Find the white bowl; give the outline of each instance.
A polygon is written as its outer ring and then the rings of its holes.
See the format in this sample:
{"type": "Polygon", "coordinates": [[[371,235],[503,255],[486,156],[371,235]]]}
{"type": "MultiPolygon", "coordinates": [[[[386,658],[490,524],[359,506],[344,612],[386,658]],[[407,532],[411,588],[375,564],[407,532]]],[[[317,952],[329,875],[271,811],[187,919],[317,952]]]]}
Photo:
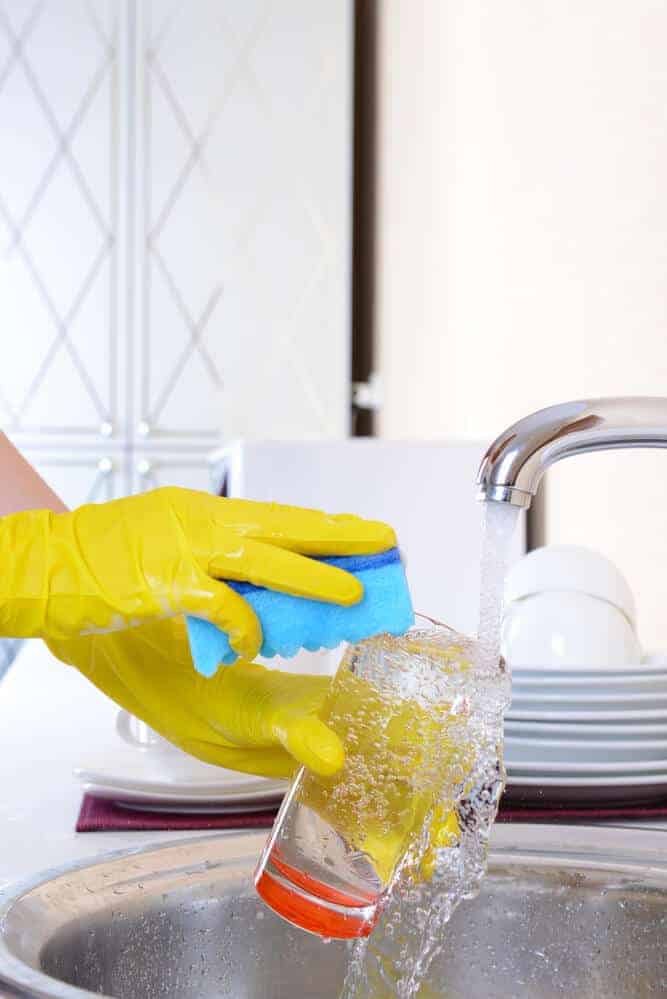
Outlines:
{"type": "Polygon", "coordinates": [[[570,669],[579,666],[585,669],[607,669],[631,664],[641,658],[640,646],[632,625],[623,612],[604,600],[579,592],[554,592],[536,594],[514,602],[507,607],[502,624],[502,649],[505,659],[512,668],[544,666],[548,668],[570,669]]]}
{"type": "Polygon", "coordinates": [[[632,594],[623,576],[608,559],[596,552],[573,546],[548,546],[529,553],[510,569],[505,586],[505,610],[502,629],[502,653],[512,668],[528,668],[606,670],[622,667],[641,661],[641,651],[635,631],[635,608],[632,594]]]}
{"type": "Polygon", "coordinates": [[[555,592],[581,593],[598,598],[618,608],[634,626],[636,619],[635,602],[628,583],[613,562],[598,552],[581,546],[552,545],[534,549],[514,564],[508,573],[505,584],[505,603],[509,604],[540,593],[555,592]]]}

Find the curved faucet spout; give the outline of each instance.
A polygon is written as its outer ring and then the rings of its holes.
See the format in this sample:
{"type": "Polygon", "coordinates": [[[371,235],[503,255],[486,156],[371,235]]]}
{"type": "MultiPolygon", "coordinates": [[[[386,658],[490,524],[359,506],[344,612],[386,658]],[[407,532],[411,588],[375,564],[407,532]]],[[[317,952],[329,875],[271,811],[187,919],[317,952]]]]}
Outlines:
{"type": "Polygon", "coordinates": [[[573,401],[549,407],[531,414],[511,426],[493,442],[485,454],[478,473],[479,499],[505,502],[524,508],[529,508],[544,473],[549,466],[566,457],[592,451],[641,447],[667,447],[667,397],[620,397],[573,401]]]}

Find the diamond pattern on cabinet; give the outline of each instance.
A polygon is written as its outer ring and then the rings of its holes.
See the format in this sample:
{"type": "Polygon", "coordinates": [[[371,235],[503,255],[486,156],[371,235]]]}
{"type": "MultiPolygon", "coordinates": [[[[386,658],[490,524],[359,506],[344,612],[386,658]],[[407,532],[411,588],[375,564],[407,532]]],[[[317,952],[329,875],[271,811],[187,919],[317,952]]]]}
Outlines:
{"type": "Polygon", "coordinates": [[[0,323],[12,353],[0,370],[0,424],[25,443],[43,435],[55,449],[67,438],[104,451],[109,435],[131,461],[137,447],[202,448],[223,435],[267,438],[341,436],[348,432],[352,40],[352,0],[135,0],[0,0],[0,323]]]}
{"type": "Polygon", "coordinates": [[[245,436],[272,437],[345,435],[348,431],[351,94],[351,3],[291,0],[277,4],[264,0],[194,0],[186,5],[147,0],[145,4],[144,209],[145,248],[139,417],[158,435],[245,436]]]}
{"type": "Polygon", "coordinates": [[[3,333],[12,343],[11,363],[0,369],[0,423],[14,432],[98,432],[101,423],[116,421],[114,311],[110,303],[115,291],[116,194],[114,140],[115,118],[115,71],[117,40],[117,6],[114,0],[61,0],[57,3],[0,1],[0,133],[4,136],[0,177],[0,293],[3,333]],[[74,39],[77,51],[69,53],[74,39]]]}

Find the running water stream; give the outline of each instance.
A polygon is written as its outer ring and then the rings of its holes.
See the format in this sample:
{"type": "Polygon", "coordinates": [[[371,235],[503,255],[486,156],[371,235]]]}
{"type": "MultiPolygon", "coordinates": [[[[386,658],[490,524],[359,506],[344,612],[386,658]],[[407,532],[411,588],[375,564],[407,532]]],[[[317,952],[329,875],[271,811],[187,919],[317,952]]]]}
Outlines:
{"type": "MultiPolygon", "coordinates": [[[[500,637],[504,582],[511,542],[519,510],[508,504],[486,502],[484,507],[478,640],[466,690],[470,708],[466,737],[475,758],[455,810],[460,832],[457,841],[434,849],[433,874],[427,882],[414,877],[429,849],[429,822],[402,873],[373,936],[356,942],[340,999],[411,999],[417,995],[433,997],[446,994],[446,982],[441,993],[423,986],[430,966],[445,941],[446,925],[459,902],[476,896],[486,869],[488,839],[504,785],[505,774],[502,758],[502,718],[511,697],[509,674],[500,668],[500,637]]],[[[440,805],[451,807],[452,788],[443,787],[440,805]]]]}
{"type": "Polygon", "coordinates": [[[480,581],[480,596],[478,634],[478,639],[486,664],[495,668],[500,659],[500,643],[503,608],[503,596],[505,576],[507,571],[512,539],[518,519],[519,508],[510,504],[486,501],[483,508],[483,524],[480,581]]]}

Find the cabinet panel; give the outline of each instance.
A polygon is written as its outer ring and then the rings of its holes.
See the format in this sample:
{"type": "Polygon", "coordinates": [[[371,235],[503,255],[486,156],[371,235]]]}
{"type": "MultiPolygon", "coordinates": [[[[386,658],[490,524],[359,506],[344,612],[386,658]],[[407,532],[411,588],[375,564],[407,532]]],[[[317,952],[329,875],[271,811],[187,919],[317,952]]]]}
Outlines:
{"type": "Polygon", "coordinates": [[[212,466],[208,459],[206,450],[201,449],[197,450],[191,448],[186,451],[140,451],[133,457],[133,491],[140,492],[169,485],[175,485],[209,492],[213,491],[218,481],[214,479],[212,466]]]}
{"type": "Polygon", "coordinates": [[[125,492],[124,457],[122,453],[99,454],[95,451],[80,449],[40,449],[24,447],[15,439],[14,441],[21,451],[68,507],[73,508],[84,503],[100,502],[117,497],[125,492]]]}
{"type": "Polygon", "coordinates": [[[144,256],[140,290],[142,305],[137,371],[139,418],[152,437],[190,435],[269,437],[346,435],[349,410],[351,176],[352,6],[349,0],[327,3],[293,0],[279,4],[196,0],[186,5],[146,0],[140,5],[143,101],[140,109],[144,184],[141,205],[144,256]]]}
{"type": "MultiPolygon", "coordinates": [[[[55,448],[95,448],[95,460],[104,458],[109,446],[129,455],[135,447],[208,447],[224,436],[258,438],[332,437],[347,435],[349,415],[353,2],[217,0],[39,0],[1,0],[0,5],[0,131],[11,140],[3,144],[0,177],[0,322],[4,359],[0,374],[0,426],[24,440],[55,448]]],[[[129,489],[138,482],[133,462],[124,462],[117,487],[129,489]]]]}
{"type": "Polygon", "coordinates": [[[0,182],[0,292],[4,363],[0,372],[0,423],[15,431],[51,434],[72,430],[98,434],[101,425],[118,422],[116,347],[117,337],[115,305],[117,200],[115,156],[118,25],[117,5],[107,0],[61,0],[57,3],[26,4],[20,0],[8,0],[0,10],[0,133],[4,136],[0,182]]]}

